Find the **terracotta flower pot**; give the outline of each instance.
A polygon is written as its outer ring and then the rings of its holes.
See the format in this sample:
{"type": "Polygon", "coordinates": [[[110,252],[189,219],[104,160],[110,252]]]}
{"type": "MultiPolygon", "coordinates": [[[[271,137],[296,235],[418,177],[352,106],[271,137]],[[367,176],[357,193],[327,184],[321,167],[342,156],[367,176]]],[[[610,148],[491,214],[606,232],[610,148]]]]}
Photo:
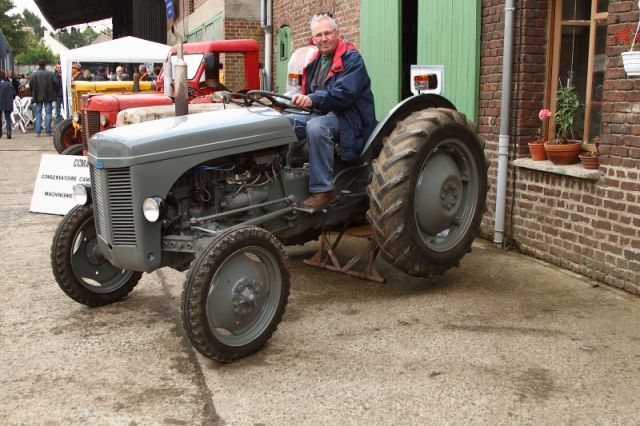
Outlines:
{"type": "Polygon", "coordinates": [[[547,158],[544,146],[544,142],[530,141],[528,144],[532,160],[537,161],[546,160],[547,158]]]}
{"type": "Polygon", "coordinates": [[[578,162],[578,157],[581,152],[581,142],[570,141],[569,143],[563,144],[545,143],[544,145],[547,156],[554,164],[566,165],[578,162]]]}
{"type": "Polygon", "coordinates": [[[599,167],[599,157],[597,156],[593,156],[589,153],[583,153],[579,155],[580,160],[584,168],[589,169],[598,169],[599,167]]]}

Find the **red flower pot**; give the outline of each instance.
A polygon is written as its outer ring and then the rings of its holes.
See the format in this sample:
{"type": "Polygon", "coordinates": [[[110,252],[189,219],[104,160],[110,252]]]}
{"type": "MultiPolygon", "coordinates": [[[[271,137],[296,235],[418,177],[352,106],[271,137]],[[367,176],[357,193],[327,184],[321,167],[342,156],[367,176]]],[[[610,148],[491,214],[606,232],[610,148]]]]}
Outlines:
{"type": "Polygon", "coordinates": [[[528,144],[532,160],[537,161],[546,160],[547,158],[544,146],[544,142],[530,141],[528,144]]]}
{"type": "Polygon", "coordinates": [[[559,144],[545,143],[544,145],[547,156],[554,164],[564,165],[573,164],[578,162],[578,157],[581,152],[581,142],[570,141],[569,143],[563,144],[559,144]]]}
{"type": "Polygon", "coordinates": [[[580,160],[584,168],[589,169],[598,169],[599,167],[599,157],[597,156],[593,156],[589,153],[583,153],[579,155],[580,160]]]}

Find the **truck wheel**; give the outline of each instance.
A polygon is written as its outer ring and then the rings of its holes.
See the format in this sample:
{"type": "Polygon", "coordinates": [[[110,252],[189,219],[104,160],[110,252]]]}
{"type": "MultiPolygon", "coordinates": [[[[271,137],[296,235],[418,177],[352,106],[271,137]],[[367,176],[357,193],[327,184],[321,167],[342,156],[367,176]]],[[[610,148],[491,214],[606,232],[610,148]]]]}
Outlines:
{"type": "Polygon", "coordinates": [[[51,251],[51,260],[54,277],[61,288],[69,297],[78,302],[91,307],[102,306],[125,298],[136,285],[141,277],[141,273],[117,268],[110,263],[97,252],[97,239],[92,206],[75,206],[62,220],[54,236],[51,251]]]}
{"type": "Polygon", "coordinates": [[[487,187],[486,161],[484,154],[484,144],[476,135],[471,124],[464,115],[454,110],[438,108],[416,112],[399,122],[388,138],[383,141],[383,147],[377,159],[373,161],[373,178],[367,190],[370,198],[370,207],[366,215],[372,225],[374,238],[379,246],[382,257],[397,268],[413,276],[429,276],[443,273],[457,264],[468,251],[479,230],[485,203],[487,187]]]}
{"type": "Polygon", "coordinates": [[[228,230],[215,238],[197,257],[186,278],[182,298],[182,318],[187,335],[197,350],[206,356],[220,362],[229,362],[248,355],[260,349],[276,330],[284,312],[288,300],[290,281],[286,257],[280,244],[273,235],[261,228],[247,226],[228,230]]]}
{"type": "Polygon", "coordinates": [[[70,146],[81,143],[80,135],[80,131],[76,132],[73,126],[72,119],[68,118],[60,122],[55,128],[53,134],[53,140],[54,146],[57,152],[61,153],[70,146]]]}
{"type": "Polygon", "coordinates": [[[83,144],[79,143],[75,144],[68,147],[59,154],[61,155],[82,155],[83,153],[83,144]]]}

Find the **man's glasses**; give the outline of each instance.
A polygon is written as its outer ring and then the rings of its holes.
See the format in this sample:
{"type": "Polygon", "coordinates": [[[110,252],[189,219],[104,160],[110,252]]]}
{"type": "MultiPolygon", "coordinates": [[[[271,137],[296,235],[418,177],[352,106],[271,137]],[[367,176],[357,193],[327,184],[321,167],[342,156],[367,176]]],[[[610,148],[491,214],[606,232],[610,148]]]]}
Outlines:
{"type": "Polygon", "coordinates": [[[337,31],[335,30],[331,30],[333,31],[326,31],[314,34],[313,35],[312,37],[317,40],[319,40],[323,38],[324,37],[328,37],[337,31]]]}

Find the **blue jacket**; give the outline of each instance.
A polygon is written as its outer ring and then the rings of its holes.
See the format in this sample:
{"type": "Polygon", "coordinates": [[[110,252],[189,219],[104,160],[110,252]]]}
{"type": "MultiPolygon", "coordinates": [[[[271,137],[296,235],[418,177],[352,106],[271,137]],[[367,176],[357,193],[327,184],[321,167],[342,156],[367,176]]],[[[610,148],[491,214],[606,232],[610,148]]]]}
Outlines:
{"type": "Polygon", "coordinates": [[[4,80],[0,80],[0,110],[5,111],[13,111],[13,102],[16,95],[15,90],[11,82],[4,80]]]}
{"type": "Polygon", "coordinates": [[[376,125],[374,99],[371,89],[371,83],[362,57],[353,45],[339,40],[330,70],[324,84],[324,88],[311,93],[311,78],[314,74],[315,69],[320,63],[320,52],[316,52],[310,63],[303,69],[303,92],[310,97],[314,108],[325,114],[333,111],[339,119],[341,158],[346,161],[358,160],[366,142],[376,125]]]}

